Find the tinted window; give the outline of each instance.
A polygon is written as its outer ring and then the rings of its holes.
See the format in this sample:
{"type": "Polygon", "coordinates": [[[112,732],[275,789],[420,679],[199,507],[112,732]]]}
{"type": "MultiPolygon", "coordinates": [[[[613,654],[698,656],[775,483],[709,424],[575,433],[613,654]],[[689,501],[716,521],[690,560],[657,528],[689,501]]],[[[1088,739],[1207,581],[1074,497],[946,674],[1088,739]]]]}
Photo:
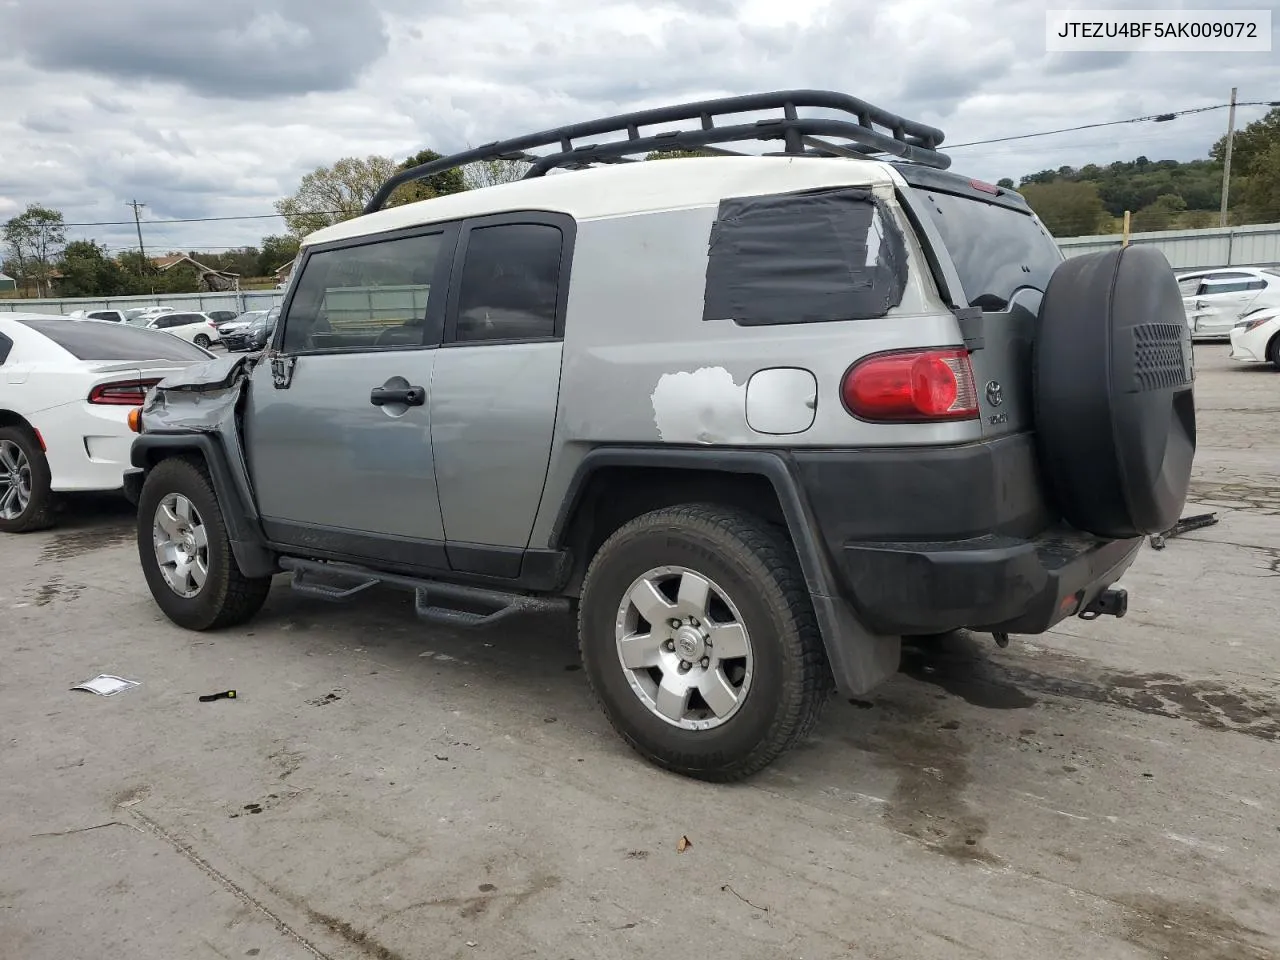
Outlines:
{"type": "Polygon", "coordinates": [[[308,257],[295,290],[285,322],[283,349],[288,352],[322,349],[343,349],[425,345],[439,343],[439,330],[427,330],[427,308],[442,247],[441,233],[383,241],[313,253],[308,257]]]}
{"type": "Polygon", "coordinates": [[[45,336],[80,360],[208,360],[210,355],[183,340],[156,332],[125,325],[92,323],[79,323],[74,321],[34,319],[17,321],[45,336]]]}
{"type": "Polygon", "coordinates": [[[5,363],[12,348],[12,341],[6,336],[0,333],[0,364],[5,363]]]}
{"type": "Polygon", "coordinates": [[[1227,294],[1260,290],[1266,286],[1263,281],[1256,279],[1241,279],[1215,282],[1210,281],[1203,284],[1199,292],[1203,295],[1227,294]]]}
{"type": "Polygon", "coordinates": [[[179,326],[202,322],[206,321],[201,315],[188,313],[186,314],[173,314],[168,317],[168,326],[179,326]]]}
{"type": "Polygon", "coordinates": [[[456,341],[480,341],[554,337],[563,239],[558,227],[542,224],[507,224],[475,229],[469,233],[460,286],[456,341]]]}
{"type": "Polygon", "coordinates": [[[932,190],[919,190],[918,194],[931,216],[955,265],[969,303],[986,311],[1002,311],[1018,289],[1028,286],[1044,292],[1050,276],[1063,259],[1055,242],[1030,216],[1007,207],[932,190]]]}

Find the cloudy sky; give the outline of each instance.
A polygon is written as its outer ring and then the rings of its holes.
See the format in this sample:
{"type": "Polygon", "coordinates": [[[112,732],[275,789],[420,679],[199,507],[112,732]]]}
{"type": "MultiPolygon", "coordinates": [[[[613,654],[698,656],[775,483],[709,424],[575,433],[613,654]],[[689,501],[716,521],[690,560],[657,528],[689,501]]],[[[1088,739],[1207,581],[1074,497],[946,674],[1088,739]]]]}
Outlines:
{"type": "MultiPolygon", "coordinates": [[[[1280,100],[1280,38],[1270,54],[1045,54],[1045,9],[1053,7],[1170,8],[1175,2],[1054,0],[892,0],[521,0],[220,0],[216,3],[146,0],[0,0],[0,104],[0,221],[35,201],[62,210],[70,223],[126,220],[131,198],[146,203],[145,220],[268,215],[306,171],[346,155],[406,155],[428,146],[443,152],[623,110],[706,97],[795,87],[835,88],[944,129],[951,144],[1225,103],[1235,85],[1242,100],[1280,100]]],[[[1134,125],[954,150],[954,169],[991,180],[1053,167],[1136,157],[1196,159],[1226,130],[1225,109],[1164,123],[1134,125]]],[[[284,230],[280,219],[263,218],[192,224],[143,223],[148,250],[226,248],[284,230]]],[[[116,248],[137,243],[131,224],[70,229],[116,248]]],[[[1262,3],[1201,0],[1181,6],[1218,9],[1262,3]]],[[[1240,109],[1238,127],[1266,112],[1257,107],[1240,109]]]]}

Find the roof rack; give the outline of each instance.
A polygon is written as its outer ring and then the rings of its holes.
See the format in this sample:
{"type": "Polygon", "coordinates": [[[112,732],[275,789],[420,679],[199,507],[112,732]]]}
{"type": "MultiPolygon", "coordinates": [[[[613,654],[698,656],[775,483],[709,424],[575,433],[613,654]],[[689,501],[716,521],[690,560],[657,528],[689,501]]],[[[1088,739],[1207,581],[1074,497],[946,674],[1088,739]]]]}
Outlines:
{"type": "Polygon", "coordinates": [[[561,127],[502,141],[496,141],[404,170],[387,180],[365,207],[365,214],[380,210],[398,186],[474,162],[496,159],[525,161],[531,165],[524,178],[541,176],[555,168],[579,169],[595,163],[633,162],[638,154],[667,150],[698,150],[716,154],[739,155],[717,144],[779,140],[784,141],[783,155],[834,156],[864,158],[887,155],[939,169],[948,169],[951,159],[937,150],[945,137],[941,130],[907,119],[846,94],[816,90],[789,90],[724,98],[644,110],[561,127]],[[714,118],[743,113],[781,110],[781,116],[717,128],[714,118]],[[642,136],[640,127],[697,120],[699,127],[642,136]],[[576,139],[626,132],[626,139],[575,146],[576,139]],[[846,115],[838,119],[799,116],[799,108],[820,109],[846,115]],[[548,145],[559,150],[541,157],[527,152],[548,145]],[[827,137],[848,141],[834,144],[827,137]]]}

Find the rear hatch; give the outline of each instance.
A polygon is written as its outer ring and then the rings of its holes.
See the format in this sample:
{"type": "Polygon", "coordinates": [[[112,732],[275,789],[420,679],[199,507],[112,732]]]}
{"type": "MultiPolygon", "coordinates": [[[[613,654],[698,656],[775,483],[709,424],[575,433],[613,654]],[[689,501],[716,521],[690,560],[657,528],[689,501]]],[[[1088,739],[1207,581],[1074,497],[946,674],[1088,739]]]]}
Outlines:
{"type": "Polygon", "coordinates": [[[894,166],[910,186],[903,199],[915,222],[916,230],[936,252],[944,249],[946,256],[935,258],[934,272],[954,308],[971,308],[962,323],[977,384],[984,437],[994,437],[1033,429],[1031,353],[1040,304],[1051,274],[1064,259],[1059,247],[1016,192],[931,168],[896,162],[894,166]]]}

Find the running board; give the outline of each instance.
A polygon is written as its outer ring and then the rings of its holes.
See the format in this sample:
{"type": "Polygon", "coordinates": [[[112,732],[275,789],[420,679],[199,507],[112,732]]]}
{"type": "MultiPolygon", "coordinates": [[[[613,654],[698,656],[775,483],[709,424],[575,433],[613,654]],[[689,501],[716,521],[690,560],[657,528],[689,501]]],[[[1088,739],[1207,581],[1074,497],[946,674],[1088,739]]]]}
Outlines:
{"type": "Polygon", "coordinates": [[[299,593],[333,602],[343,601],[379,584],[415,591],[415,611],[419,617],[431,623],[457,628],[487,627],[521,613],[567,613],[571,608],[568,598],[527,595],[387,573],[351,564],[282,558],[279,566],[293,573],[291,587],[299,593]]]}

